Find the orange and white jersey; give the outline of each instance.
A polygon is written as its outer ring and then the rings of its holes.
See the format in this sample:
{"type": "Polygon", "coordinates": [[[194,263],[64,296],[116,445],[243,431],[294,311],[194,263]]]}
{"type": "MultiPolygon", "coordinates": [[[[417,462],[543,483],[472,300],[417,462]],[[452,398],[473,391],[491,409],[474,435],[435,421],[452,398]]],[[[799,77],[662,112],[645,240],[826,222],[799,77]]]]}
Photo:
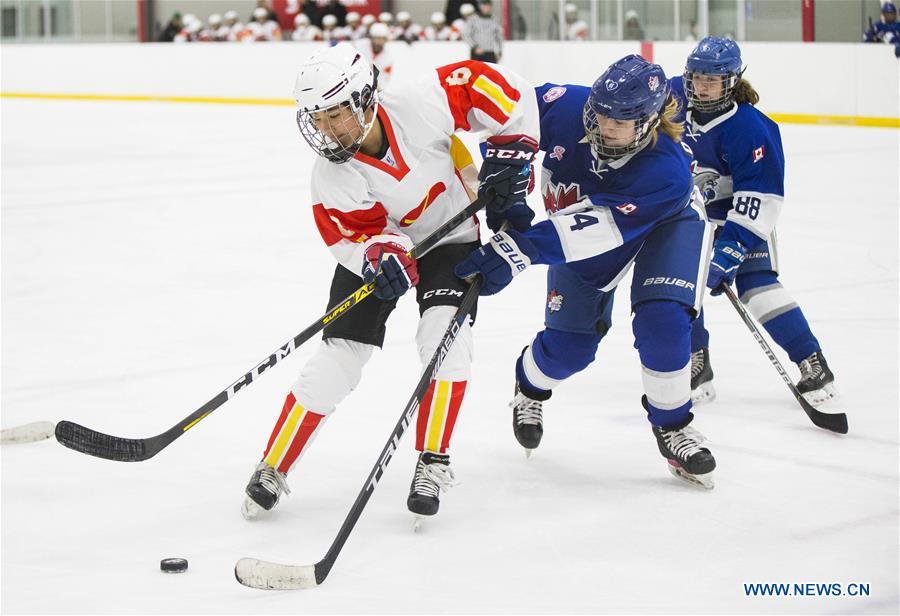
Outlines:
{"type": "MultiPolygon", "coordinates": [[[[458,131],[485,131],[490,135],[525,135],[537,143],[539,136],[538,109],[532,86],[505,67],[469,60],[438,68],[420,80],[383,93],[378,110],[388,148],[382,160],[359,152],[348,163],[336,164],[318,157],[312,172],[313,213],[320,234],[338,261],[351,272],[359,275],[364,265],[364,252],[371,244],[386,241],[398,242],[409,249],[472,202],[477,185],[477,171],[469,153],[454,133],[458,131]]],[[[479,235],[477,222],[474,217],[450,233],[438,245],[475,241],[479,235]]]]}
{"type": "Polygon", "coordinates": [[[589,37],[589,27],[586,21],[581,20],[577,20],[566,26],[566,32],[567,40],[574,41],[586,41],[589,37]]]}

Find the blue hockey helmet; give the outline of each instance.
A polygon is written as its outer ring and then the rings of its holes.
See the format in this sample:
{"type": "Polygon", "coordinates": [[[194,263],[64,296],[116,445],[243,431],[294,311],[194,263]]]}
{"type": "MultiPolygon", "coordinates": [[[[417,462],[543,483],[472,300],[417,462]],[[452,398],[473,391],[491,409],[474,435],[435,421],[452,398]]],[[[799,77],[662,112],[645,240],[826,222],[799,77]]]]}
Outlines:
{"type": "Polygon", "coordinates": [[[701,40],[688,57],[684,74],[684,89],[689,102],[689,106],[703,112],[715,112],[730,106],[734,89],[743,74],[740,47],[731,39],[709,36],[701,40]],[[721,81],[711,86],[708,80],[704,81],[702,91],[698,93],[698,85],[694,81],[694,75],[719,76],[721,81]],[[712,86],[718,89],[718,83],[722,85],[721,92],[711,91],[712,86]]]}
{"type": "Polygon", "coordinates": [[[619,158],[642,147],[652,139],[653,133],[669,95],[668,81],[662,68],[645,60],[641,56],[632,54],[625,57],[612,64],[594,83],[583,111],[583,119],[585,130],[595,156],[605,159],[619,158]],[[634,136],[627,144],[611,143],[603,137],[600,125],[600,117],[618,120],[634,120],[634,136]]]}
{"type": "Polygon", "coordinates": [[[881,10],[882,14],[892,14],[897,15],[897,9],[896,5],[891,2],[885,2],[882,6],[881,10]]]}

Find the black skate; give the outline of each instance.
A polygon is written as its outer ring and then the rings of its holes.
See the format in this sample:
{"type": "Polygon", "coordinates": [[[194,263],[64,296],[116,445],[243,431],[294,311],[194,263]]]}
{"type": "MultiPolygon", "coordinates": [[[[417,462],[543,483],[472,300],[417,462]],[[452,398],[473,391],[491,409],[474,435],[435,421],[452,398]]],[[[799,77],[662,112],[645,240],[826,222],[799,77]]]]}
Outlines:
{"type": "Polygon", "coordinates": [[[798,364],[801,372],[801,377],[796,388],[811,405],[818,406],[837,397],[837,392],[833,384],[834,376],[829,368],[822,352],[818,351],[812,354],[798,364]]]}
{"type": "Polygon", "coordinates": [[[716,394],[713,384],[713,373],[709,359],[709,352],[707,347],[704,347],[691,354],[691,399],[694,404],[698,404],[707,402],[711,402],[716,398],[716,394]]]}
{"type": "Polygon", "coordinates": [[[408,510],[416,515],[416,528],[417,530],[423,517],[436,515],[440,504],[439,497],[441,490],[446,491],[455,484],[455,478],[450,466],[449,455],[425,451],[419,455],[407,502],[408,510]]]}
{"type": "MultiPolygon", "coordinates": [[[[662,455],[668,462],[669,471],[676,477],[694,485],[711,490],[714,486],[712,472],[716,467],[715,459],[709,449],[699,445],[706,440],[703,435],[688,425],[694,419],[691,413],[686,422],[679,426],[667,428],[653,426],[652,431],[656,437],[659,450],[662,455]]],[[[646,411],[648,407],[645,395],[641,400],[646,411]]]]}
{"type": "Polygon", "coordinates": [[[541,441],[543,432],[542,409],[542,403],[550,398],[551,392],[529,395],[522,391],[517,382],[514,399],[508,405],[513,408],[513,428],[516,439],[525,449],[526,457],[530,457],[532,451],[538,447],[541,441]]]}
{"type": "Polygon", "coordinates": [[[250,520],[254,519],[263,511],[270,511],[278,502],[282,492],[290,493],[284,474],[269,466],[265,461],[261,461],[258,465],[245,489],[246,496],[242,508],[242,514],[245,519],[250,520]]]}

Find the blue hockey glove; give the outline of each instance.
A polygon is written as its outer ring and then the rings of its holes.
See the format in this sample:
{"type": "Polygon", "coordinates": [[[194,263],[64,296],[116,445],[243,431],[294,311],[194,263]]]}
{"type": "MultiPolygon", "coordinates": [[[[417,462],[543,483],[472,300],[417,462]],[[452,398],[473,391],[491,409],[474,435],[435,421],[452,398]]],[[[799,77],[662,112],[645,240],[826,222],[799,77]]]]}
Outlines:
{"type": "Polygon", "coordinates": [[[365,262],[362,274],[364,281],[368,283],[374,281],[376,285],[374,292],[375,296],[383,300],[392,300],[401,296],[411,287],[416,285],[419,281],[416,260],[408,255],[406,249],[400,244],[393,242],[374,243],[365,250],[365,262]],[[375,274],[379,259],[381,257],[381,268],[377,276],[375,274]]]}
{"type": "Polygon", "coordinates": [[[738,269],[745,259],[746,249],[740,242],[717,240],[714,246],[714,254],[710,266],[707,285],[711,290],[711,295],[716,296],[724,292],[723,286],[730,286],[734,280],[738,269]]]}
{"type": "Polygon", "coordinates": [[[498,233],[489,239],[488,243],[475,250],[455,267],[455,275],[465,279],[481,273],[484,281],[479,295],[491,295],[500,291],[511,282],[512,278],[525,270],[539,254],[532,242],[513,229],[498,233]]]}
{"type": "Polygon", "coordinates": [[[482,197],[490,187],[494,192],[494,197],[486,206],[487,210],[502,212],[517,204],[524,204],[532,178],[532,164],[537,152],[537,142],[525,135],[493,136],[487,140],[483,163],[479,173],[478,197],[482,197]]]}
{"type": "Polygon", "coordinates": [[[504,222],[508,222],[511,227],[520,232],[524,232],[530,228],[531,222],[535,215],[534,211],[525,203],[518,203],[500,213],[492,207],[486,211],[486,221],[489,228],[495,233],[500,230],[504,222]]]}

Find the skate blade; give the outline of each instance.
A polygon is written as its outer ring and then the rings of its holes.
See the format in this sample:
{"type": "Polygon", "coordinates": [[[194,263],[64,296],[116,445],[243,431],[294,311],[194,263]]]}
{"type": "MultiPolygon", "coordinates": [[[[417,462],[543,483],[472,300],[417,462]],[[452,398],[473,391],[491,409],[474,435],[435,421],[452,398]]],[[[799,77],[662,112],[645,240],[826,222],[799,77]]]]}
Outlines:
{"type": "Polygon", "coordinates": [[[421,527],[426,517],[418,514],[414,514],[413,533],[417,533],[421,527]]]}
{"type": "Polygon", "coordinates": [[[669,461],[667,466],[671,474],[677,478],[693,486],[708,490],[714,489],[714,483],[712,473],[708,473],[701,475],[694,475],[686,471],[680,466],[669,461]]]}
{"type": "Polygon", "coordinates": [[[257,519],[257,518],[266,511],[248,496],[246,496],[242,504],[241,511],[242,515],[245,520],[250,521],[257,519]]]}
{"type": "Polygon", "coordinates": [[[523,448],[524,450],[524,454],[526,459],[530,459],[534,451],[534,449],[523,448]]]}
{"type": "Polygon", "coordinates": [[[808,403],[814,407],[819,407],[824,405],[837,399],[839,395],[832,382],[817,390],[801,394],[808,403]]]}
{"type": "Polygon", "coordinates": [[[704,404],[713,402],[716,397],[716,392],[711,381],[702,384],[691,392],[691,397],[693,404],[704,404]]]}

